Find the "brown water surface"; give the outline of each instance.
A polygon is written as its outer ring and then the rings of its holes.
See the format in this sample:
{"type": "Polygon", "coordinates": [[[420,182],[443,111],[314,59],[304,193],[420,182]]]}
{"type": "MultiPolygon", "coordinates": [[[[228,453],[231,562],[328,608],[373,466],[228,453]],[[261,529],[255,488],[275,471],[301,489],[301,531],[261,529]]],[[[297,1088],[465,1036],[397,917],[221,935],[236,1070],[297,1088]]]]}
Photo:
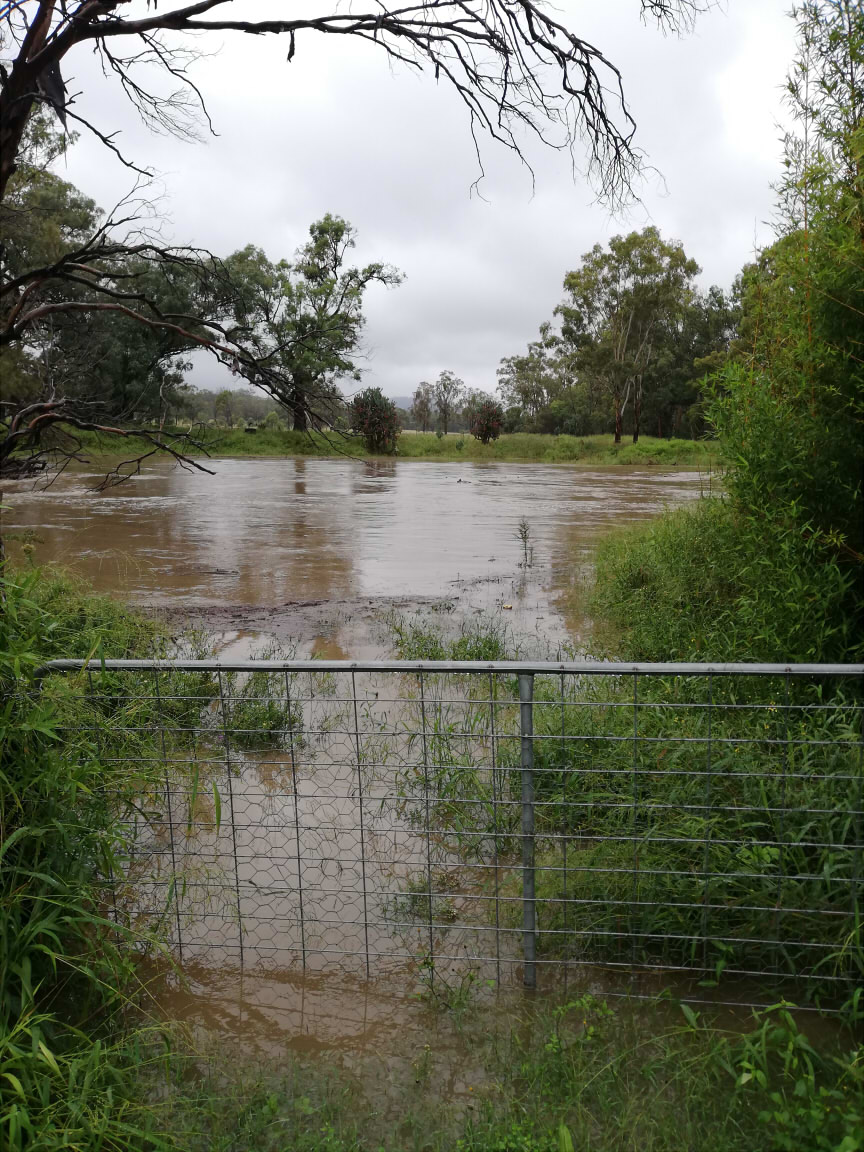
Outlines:
{"type": "Polygon", "coordinates": [[[6,526],[12,549],[31,538],[35,562],[72,566],[97,588],[133,601],[195,615],[221,637],[223,654],[245,654],[253,638],[267,634],[298,641],[303,654],[365,656],[381,652],[373,625],[385,601],[409,612],[429,599],[461,598],[468,614],[512,606],[514,631],[542,632],[553,645],[578,632],[578,621],[564,620],[563,597],[584,574],[597,539],[612,528],[654,517],[665,507],[698,497],[706,482],[699,473],[612,469],[589,471],[567,466],[284,458],[212,460],[215,476],[185,471],[166,461],[154,463],[144,474],[101,494],[92,491],[100,475],[81,472],[64,474],[50,486],[16,483],[6,491],[6,526]],[[522,517],[529,523],[530,568],[515,533],[522,517]]]}

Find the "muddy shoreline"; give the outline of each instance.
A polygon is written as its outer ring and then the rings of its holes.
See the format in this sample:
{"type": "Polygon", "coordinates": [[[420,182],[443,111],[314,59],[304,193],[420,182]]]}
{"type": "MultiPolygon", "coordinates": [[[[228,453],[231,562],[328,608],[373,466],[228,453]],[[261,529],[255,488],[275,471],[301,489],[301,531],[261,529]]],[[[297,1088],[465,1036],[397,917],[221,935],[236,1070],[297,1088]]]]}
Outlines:
{"type": "Polygon", "coordinates": [[[274,654],[300,658],[347,659],[375,659],[395,656],[393,620],[411,621],[452,640],[480,620],[499,619],[519,653],[525,656],[555,655],[584,641],[588,624],[572,612],[572,605],[552,596],[547,588],[548,572],[533,569],[506,577],[490,577],[453,581],[451,591],[439,596],[357,596],[288,601],[271,605],[241,604],[136,604],[137,608],[165,624],[178,637],[190,629],[203,634],[212,642],[214,655],[224,658],[244,659],[275,646],[274,654]]]}

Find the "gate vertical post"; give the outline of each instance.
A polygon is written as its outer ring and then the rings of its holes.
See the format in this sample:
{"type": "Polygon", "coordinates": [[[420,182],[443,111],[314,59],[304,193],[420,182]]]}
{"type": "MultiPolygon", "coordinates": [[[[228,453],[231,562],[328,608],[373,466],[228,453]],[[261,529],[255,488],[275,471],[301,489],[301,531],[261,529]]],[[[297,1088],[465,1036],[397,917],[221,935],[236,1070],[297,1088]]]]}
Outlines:
{"type": "Polygon", "coordinates": [[[521,835],[522,842],[523,942],[523,983],[526,988],[536,988],[536,908],[535,885],[535,838],[533,728],[533,698],[534,676],[530,673],[521,673],[519,677],[521,758],[521,835]]]}

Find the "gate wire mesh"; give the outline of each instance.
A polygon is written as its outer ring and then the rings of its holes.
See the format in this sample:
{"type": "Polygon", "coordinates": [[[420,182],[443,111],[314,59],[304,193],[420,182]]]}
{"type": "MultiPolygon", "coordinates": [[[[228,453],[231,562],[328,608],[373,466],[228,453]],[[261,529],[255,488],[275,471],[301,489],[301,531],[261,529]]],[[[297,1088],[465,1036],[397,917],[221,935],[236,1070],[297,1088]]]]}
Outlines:
{"type": "Polygon", "coordinates": [[[129,928],[163,935],[180,961],[266,970],[337,965],[375,976],[396,972],[412,977],[555,983],[577,972],[611,994],[652,995],[667,987],[683,999],[758,1004],[786,989],[823,1006],[844,1001],[864,974],[861,916],[864,749],[861,666],[659,665],[393,662],[359,663],[317,661],[53,662],[42,670],[42,690],[62,708],[69,756],[95,753],[126,782],[116,801],[123,820],[123,874],[105,878],[112,917],[129,928]]]}

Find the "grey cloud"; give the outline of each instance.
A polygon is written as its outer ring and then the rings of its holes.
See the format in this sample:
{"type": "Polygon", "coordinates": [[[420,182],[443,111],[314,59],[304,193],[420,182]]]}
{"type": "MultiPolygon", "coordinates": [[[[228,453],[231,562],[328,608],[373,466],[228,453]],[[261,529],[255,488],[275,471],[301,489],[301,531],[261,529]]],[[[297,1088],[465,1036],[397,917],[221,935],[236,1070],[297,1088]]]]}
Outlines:
{"type": "MultiPolygon", "coordinates": [[[[226,38],[218,55],[199,61],[193,74],[205,94],[218,136],[196,145],[149,134],[99,76],[95,60],[83,53],[71,60],[82,113],[98,116],[101,128],[121,128],[120,146],[161,171],[172,236],[225,253],[251,241],[275,257],[290,255],[313,220],[329,210],[345,216],[359,229],[358,261],[385,259],[406,271],[406,285],[393,292],[369,292],[367,379],[398,395],[449,366],[473,386],[492,388],[499,359],[523,348],[559,301],[563,274],[596,242],[651,221],[680,241],[704,269],[703,282],[729,284],[757,239],[766,240],[772,200],[769,183],[780,167],[775,121],[781,114],[779,89],[792,54],[793,26],[784,13],[786,0],[730,0],[727,11],[714,10],[700,19],[695,35],[679,41],[640,24],[635,0],[586,5],[567,0],[562,16],[620,66],[639,129],[638,142],[666,180],[649,179],[638,207],[626,219],[612,219],[581,180],[573,184],[567,155],[527,146],[537,185],[515,157],[488,141],[481,142],[486,175],[479,197],[470,193],[478,168],[465,111],[451,89],[398,67],[391,73],[379,52],[347,41],[299,40],[295,62],[285,64],[286,45],[276,39],[226,38]]],[[[129,185],[129,174],[108,158],[101,146],[83,138],[68,160],[68,176],[105,204],[129,185]]]]}

